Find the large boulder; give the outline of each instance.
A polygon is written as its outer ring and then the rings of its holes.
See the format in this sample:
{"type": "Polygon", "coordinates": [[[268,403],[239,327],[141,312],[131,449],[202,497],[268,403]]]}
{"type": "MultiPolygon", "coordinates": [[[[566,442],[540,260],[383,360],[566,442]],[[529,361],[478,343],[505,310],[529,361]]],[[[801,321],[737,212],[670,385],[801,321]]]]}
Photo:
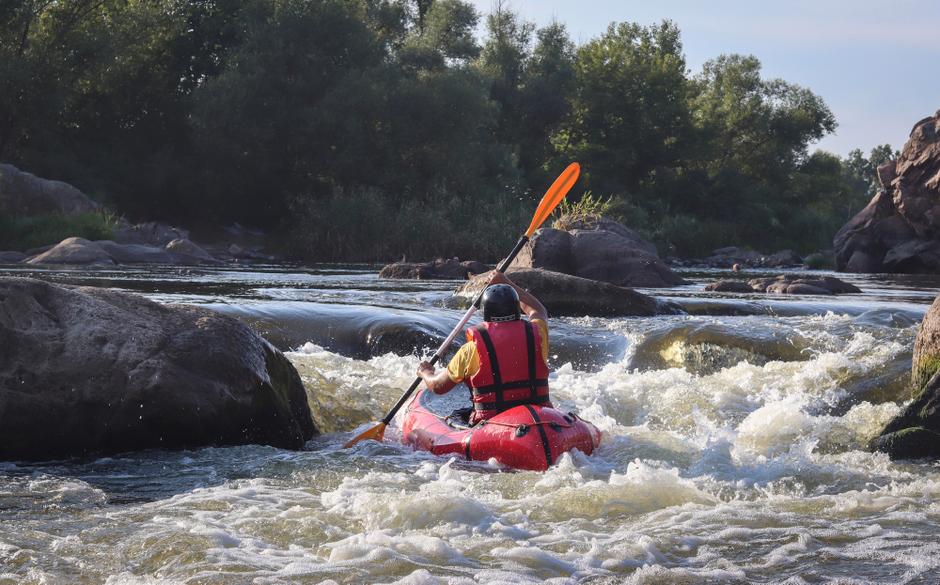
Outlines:
{"type": "MultiPolygon", "coordinates": [[[[561,316],[648,316],[660,314],[681,314],[683,309],[672,303],[661,301],[628,288],[542,269],[524,269],[512,268],[506,273],[516,284],[530,292],[544,304],[550,314],[561,316]]],[[[473,277],[456,292],[459,296],[470,300],[486,287],[490,274],[484,273],[473,277]]]]}
{"type": "Polygon", "coordinates": [[[67,215],[91,212],[98,210],[99,205],[73,186],[64,182],[40,178],[9,164],[0,164],[0,211],[21,216],[61,214],[67,215]]]}
{"type": "Polygon", "coordinates": [[[940,457],[940,297],[938,295],[925,316],[915,342],[912,364],[912,374],[911,381],[913,400],[903,411],[888,423],[879,436],[872,441],[870,448],[888,453],[893,458],[940,457]]]}
{"type": "Polygon", "coordinates": [[[112,265],[116,263],[111,255],[97,243],[78,237],[71,237],[64,240],[50,249],[25,261],[29,264],[71,264],[94,265],[112,265]]]}
{"type": "Polygon", "coordinates": [[[489,271],[492,268],[481,262],[475,261],[461,261],[457,259],[437,260],[425,263],[398,262],[385,266],[380,272],[379,278],[397,279],[444,280],[465,280],[473,275],[489,271]]]}
{"type": "Polygon", "coordinates": [[[296,449],[318,431],[310,415],[307,395],[296,370],[278,350],[235,319],[198,307],[160,305],[136,295],[92,288],[69,288],[32,279],[0,278],[0,460],[43,459],[154,448],[189,448],[201,446],[256,443],[296,449]]]}
{"type": "Polygon", "coordinates": [[[881,272],[934,273],[940,270],[940,111],[934,116],[923,119],[915,125],[899,158],[879,166],[877,172],[882,188],[865,207],[843,226],[834,237],[835,256],[837,269],[850,272],[881,272]]]}
{"type": "Polygon", "coordinates": [[[677,275],[658,257],[655,247],[629,228],[605,218],[594,218],[567,223],[564,230],[549,228],[538,229],[511,265],[516,268],[539,268],[612,284],[623,287],[667,287],[687,283],[677,275]]]}

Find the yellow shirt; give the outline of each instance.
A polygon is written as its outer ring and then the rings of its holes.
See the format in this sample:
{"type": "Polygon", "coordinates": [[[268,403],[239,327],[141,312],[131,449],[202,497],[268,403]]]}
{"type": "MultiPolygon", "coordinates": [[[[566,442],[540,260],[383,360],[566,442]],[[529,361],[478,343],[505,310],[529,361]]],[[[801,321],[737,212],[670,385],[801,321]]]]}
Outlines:
{"type": "MultiPolygon", "coordinates": [[[[447,369],[450,380],[455,383],[459,383],[476,374],[480,367],[480,362],[475,343],[468,341],[459,350],[449,363],[447,369]]],[[[540,319],[534,319],[530,322],[537,326],[541,337],[541,352],[543,359],[547,366],[549,352],[548,331],[548,327],[546,322],[540,319]]]]}

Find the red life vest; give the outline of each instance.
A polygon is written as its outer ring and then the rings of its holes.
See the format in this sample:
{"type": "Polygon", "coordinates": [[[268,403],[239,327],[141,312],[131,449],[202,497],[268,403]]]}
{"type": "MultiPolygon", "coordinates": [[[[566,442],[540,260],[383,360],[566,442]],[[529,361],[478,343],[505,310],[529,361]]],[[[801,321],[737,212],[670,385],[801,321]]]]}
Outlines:
{"type": "Polygon", "coordinates": [[[479,371],[467,380],[472,392],[474,412],[472,422],[484,420],[512,407],[526,404],[549,405],[548,368],[542,355],[540,333],[537,327],[525,320],[506,322],[486,322],[467,331],[468,340],[475,343],[480,363],[479,371]]]}

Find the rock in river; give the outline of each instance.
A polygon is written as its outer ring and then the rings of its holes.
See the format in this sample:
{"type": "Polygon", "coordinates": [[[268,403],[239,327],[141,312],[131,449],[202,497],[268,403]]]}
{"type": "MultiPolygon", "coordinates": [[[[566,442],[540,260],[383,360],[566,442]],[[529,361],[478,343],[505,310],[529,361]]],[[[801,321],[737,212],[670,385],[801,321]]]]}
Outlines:
{"type": "Polygon", "coordinates": [[[445,280],[464,280],[475,274],[479,274],[488,271],[491,267],[477,261],[460,261],[456,259],[438,259],[431,262],[423,263],[398,262],[385,266],[380,273],[380,278],[397,279],[445,280]]]}
{"type": "Polygon", "coordinates": [[[230,317],[197,307],[160,305],[136,295],[92,288],[69,288],[32,279],[0,278],[0,460],[34,460],[154,448],[187,448],[200,446],[257,443],[296,449],[317,432],[299,375],[283,354],[243,324],[230,317]]]}
{"type": "MultiPolygon", "coordinates": [[[[539,299],[552,315],[597,316],[647,316],[661,314],[680,314],[684,312],[675,304],[659,300],[627,288],[542,269],[511,269],[506,273],[516,284],[529,291],[539,299]]],[[[470,299],[486,286],[489,276],[488,272],[474,277],[457,291],[458,296],[470,299]]]]}
{"type": "Polygon", "coordinates": [[[624,287],[668,287],[687,283],[677,275],[658,257],[655,246],[644,240],[634,231],[614,221],[599,216],[565,223],[565,230],[546,228],[538,229],[511,265],[517,268],[540,268],[624,287]]]}
{"type": "Polygon", "coordinates": [[[885,452],[893,458],[940,457],[940,296],[938,296],[925,316],[915,342],[912,367],[912,379],[913,401],[897,416],[889,422],[878,437],[872,441],[871,448],[885,452]]]}

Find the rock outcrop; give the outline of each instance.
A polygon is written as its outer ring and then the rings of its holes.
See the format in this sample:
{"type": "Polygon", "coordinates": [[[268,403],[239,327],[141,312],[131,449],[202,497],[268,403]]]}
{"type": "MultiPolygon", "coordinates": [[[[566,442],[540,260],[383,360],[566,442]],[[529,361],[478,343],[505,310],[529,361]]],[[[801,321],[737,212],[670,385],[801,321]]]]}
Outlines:
{"type": "Polygon", "coordinates": [[[206,252],[191,242],[179,239],[172,241],[166,248],[142,244],[121,244],[108,240],[91,241],[76,237],[71,237],[27,259],[25,263],[41,265],[90,265],[145,264],[191,265],[220,263],[206,252]]]}
{"type": "Polygon", "coordinates": [[[438,259],[431,262],[421,263],[398,262],[385,266],[380,273],[380,278],[397,279],[444,280],[465,280],[476,274],[480,274],[492,270],[490,266],[478,261],[460,261],[456,259],[438,259]]]}
{"type": "Polygon", "coordinates": [[[604,218],[595,218],[568,223],[563,230],[547,228],[538,229],[511,265],[516,268],[539,268],[603,282],[623,287],[664,287],[686,284],[684,280],[673,272],[658,256],[654,246],[640,237],[637,233],[614,221],[604,218]]]}
{"type": "Polygon", "coordinates": [[[136,295],[92,288],[69,288],[31,279],[0,278],[0,460],[43,459],[154,448],[185,448],[213,445],[257,443],[296,449],[318,431],[310,415],[307,394],[295,369],[279,351],[237,320],[202,308],[160,305],[136,295]]]}
{"type": "Polygon", "coordinates": [[[62,265],[71,264],[94,265],[112,265],[116,263],[111,255],[96,243],[79,237],[71,237],[64,240],[47,251],[26,260],[27,264],[51,264],[62,265]]]}
{"type": "Polygon", "coordinates": [[[711,292],[790,294],[831,295],[862,292],[859,288],[834,277],[805,277],[793,274],[786,274],[773,277],[751,279],[746,282],[739,280],[720,280],[706,285],[703,290],[711,292]]]}
{"type": "Polygon", "coordinates": [[[867,205],[839,230],[834,239],[836,267],[841,271],[873,273],[877,272],[934,273],[940,270],[940,110],[936,115],[919,121],[914,127],[898,160],[885,163],[877,169],[881,188],[867,205]]]}
{"type": "Polygon", "coordinates": [[[40,178],[9,164],[0,164],[0,211],[19,216],[28,216],[58,214],[66,215],[92,212],[98,210],[99,206],[78,189],[68,183],[40,178]]]}
{"type": "Polygon", "coordinates": [[[146,222],[132,225],[128,224],[115,228],[112,240],[119,244],[145,245],[163,248],[173,241],[179,239],[189,239],[189,234],[187,230],[159,222],[146,222]]]}
{"type": "Polygon", "coordinates": [[[873,440],[870,446],[873,450],[886,452],[893,458],[940,457],[940,296],[938,296],[925,316],[915,342],[912,364],[912,377],[911,381],[913,400],[901,413],[889,422],[878,437],[873,440]]]}
{"type": "MultiPolygon", "coordinates": [[[[561,316],[647,316],[661,314],[683,314],[682,309],[677,305],[659,300],[631,289],[543,269],[524,269],[510,268],[506,275],[520,286],[535,295],[546,307],[550,314],[561,316]]],[[[489,278],[489,272],[474,277],[457,291],[457,295],[470,300],[485,287],[489,278]]]]}

